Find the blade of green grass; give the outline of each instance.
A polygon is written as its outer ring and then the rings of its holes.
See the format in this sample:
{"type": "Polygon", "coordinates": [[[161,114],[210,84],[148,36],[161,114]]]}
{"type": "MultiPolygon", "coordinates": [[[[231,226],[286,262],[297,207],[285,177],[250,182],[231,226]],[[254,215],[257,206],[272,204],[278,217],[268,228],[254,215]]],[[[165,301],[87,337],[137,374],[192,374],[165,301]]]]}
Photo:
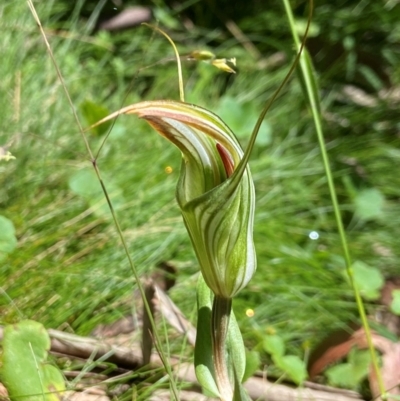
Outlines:
{"type": "MultiPolygon", "coordinates": [[[[353,274],[352,263],[345,232],[342,220],[334,183],[330,166],[323,133],[320,109],[320,102],[318,93],[316,89],[315,79],[307,52],[304,52],[300,58],[299,64],[302,76],[305,84],[306,94],[310,107],[317,135],[326,176],[337,225],[342,245],[347,272],[353,289],[358,309],[366,335],[373,366],[375,371],[382,398],[383,399],[387,398],[386,392],[379,366],[375,348],[372,342],[371,331],[367,319],[364,304],[357,286],[353,278],[353,274]]],[[[295,44],[297,49],[300,48],[300,41],[296,30],[294,17],[292,11],[289,0],[283,0],[284,7],[295,44]]],[[[309,6],[312,7],[312,0],[309,6]]]]}
{"type": "Polygon", "coordinates": [[[40,21],[39,17],[33,4],[32,0],[28,0],[28,5],[37,24],[44,41],[51,60],[56,70],[58,77],[63,88],[74,116],[75,121],[79,129],[83,141],[84,141],[87,152],[89,155],[97,177],[101,186],[112,216],[116,228],[127,257],[132,273],[135,278],[139,290],[151,323],[153,330],[155,342],[160,354],[161,359],[170,379],[172,391],[176,400],[179,400],[178,391],[172,371],[171,367],[162,349],[153,317],[145,295],[145,291],[141,283],[140,278],[131,257],[119,222],[107,190],[103,180],[97,163],[77,114],[60,70],[40,21]]]}

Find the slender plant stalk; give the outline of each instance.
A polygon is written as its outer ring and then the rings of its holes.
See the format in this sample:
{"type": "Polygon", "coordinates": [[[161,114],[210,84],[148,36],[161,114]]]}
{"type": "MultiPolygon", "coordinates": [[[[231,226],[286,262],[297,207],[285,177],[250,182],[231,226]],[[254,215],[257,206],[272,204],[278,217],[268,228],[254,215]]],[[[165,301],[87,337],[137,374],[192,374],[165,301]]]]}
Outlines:
{"type": "Polygon", "coordinates": [[[35,8],[31,0],[27,0],[28,5],[38,26],[53,64],[70,106],[75,120],[91,160],[94,169],[102,189],[108,205],[116,228],[126,255],[133,275],[136,281],[153,329],[153,332],[156,346],[160,353],[160,357],[167,372],[171,380],[171,385],[172,391],[176,400],[179,400],[178,390],[174,379],[171,367],[161,347],[156,345],[161,343],[160,342],[155,323],[148,303],[146,299],[145,292],[140,280],[139,276],[129,252],[128,247],[111,201],[104,183],[97,163],[77,114],[60,69],[57,63],[35,8]]]}
{"type": "Polygon", "coordinates": [[[256,139],[262,123],[267,113],[270,109],[275,101],[278,97],[285,86],[287,84],[299,62],[304,49],[310,26],[312,18],[313,5],[313,1],[310,0],[310,9],[304,34],[303,40],[298,47],[298,51],[296,56],[288,72],[279,86],[268,101],[259,116],[254,127],[248,144],[241,162],[241,164],[238,168],[242,169],[244,171],[245,166],[249,160],[252,150],[255,144],[256,139]]]}
{"type": "Polygon", "coordinates": [[[183,103],[184,101],[184,94],[183,81],[183,77],[181,63],[179,53],[174,42],[164,31],[157,27],[146,23],[143,23],[143,25],[147,26],[156,31],[162,34],[170,43],[173,48],[175,55],[177,64],[178,74],[178,80],[180,99],[183,103]]]}
{"type": "Polygon", "coordinates": [[[232,299],[215,296],[214,299],[212,311],[212,337],[213,345],[214,363],[217,385],[220,392],[221,398],[222,401],[231,401],[233,397],[233,392],[232,385],[229,378],[229,371],[227,361],[227,349],[226,345],[228,332],[229,322],[232,306],[232,299]]]}
{"type": "MultiPolygon", "coordinates": [[[[314,89],[313,83],[313,73],[306,59],[306,54],[302,54],[299,63],[302,75],[304,80],[311,111],[317,135],[322,157],[332,203],[333,205],[336,222],[341,241],[345,260],[346,268],[354,293],[360,317],[365,331],[373,367],[375,371],[382,399],[387,399],[386,392],[379,366],[375,348],[372,341],[372,337],[363,302],[358,288],[353,277],[353,271],[351,258],[338,202],[328,155],[325,144],[320,113],[319,112],[319,98],[314,89]]],[[[295,27],[295,23],[292,11],[288,0],[283,0],[283,2],[296,48],[300,48],[300,41],[295,27]]],[[[312,8],[312,0],[310,5],[312,8]]]]}

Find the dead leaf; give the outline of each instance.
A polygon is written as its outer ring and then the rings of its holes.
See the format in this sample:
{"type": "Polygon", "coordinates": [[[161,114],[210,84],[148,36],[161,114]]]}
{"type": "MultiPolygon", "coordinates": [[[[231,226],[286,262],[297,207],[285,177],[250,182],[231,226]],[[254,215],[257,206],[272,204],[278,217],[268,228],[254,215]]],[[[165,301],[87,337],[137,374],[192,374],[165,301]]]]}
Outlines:
{"type": "MultiPolygon", "coordinates": [[[[330,365],[344,358],[355,344],[352,334],[348,330],[340,329],[333,332],[316,347],[310,355],[308,367],[309,376],[311,380],[325,370],[330,365]]],[[[356,329],[356,325],[349,329],[356,329]]]]}
{"type": "MultiPolygon", "coordinates": [[[[391,396],[400,395],[400,343],[395,343],[383,337],[376,334],[373,334],[372,340],[375,346],[382,354],[382,362],[381,373],[385,389],[391,396]]],[[[372,394],[375,400],[380,400],[380,392],[377,378],[374,370],[371,366],[369,376],[369,381],[372,394]]]]}
{"type": "Polygon", "coordinates": [[[196,329],[192,325],[186,318],[179,308],[173,302],[168,295],[157,286],[155,286],[155,294],[157,301],[157,306],[159,311],[170,325],[174,328],[181,334],[186,335],[189,343],[193,346],[195,345],[196,335],[196,329]]]}
{"type": "MultiPolygon", "coordinates": [[[[381,373],[386,391],[392,395],[400,395],[400,342],[395,342],[372,331],[372,342],[376,350],[382,354],[382,362],[381,373]]],[[[364,329],[361,328],[356,331],[348,338],[339,343],[327,348],[309,367],[309,373],[311,378],[315,377],[331,364],[337,362],[345,357],[355,345],[358,349],[368,349],[368,344],[364,329]]],[[[371,366],[369,376],[369,380],[371,391],[375,399],[379,400],[380,392],[376,375],[374,370],[371,366]]]]}
{"type": "Polygon", "coordinates": [[[151,19],[151,10],[146,7],[137,6],[133,7],[128,7],[116,16],[109,19],[105,21],[100,24],[100,29],[110,31],[114,31],[126,29],[139,25],[144,22],[149,22],[151,19]]]}
{"type": "Polygon", "coordinates": [[[0,400],[6,401],[9,400],[8,394],[7,390],[1,382],[0,385],[0,400]]]}

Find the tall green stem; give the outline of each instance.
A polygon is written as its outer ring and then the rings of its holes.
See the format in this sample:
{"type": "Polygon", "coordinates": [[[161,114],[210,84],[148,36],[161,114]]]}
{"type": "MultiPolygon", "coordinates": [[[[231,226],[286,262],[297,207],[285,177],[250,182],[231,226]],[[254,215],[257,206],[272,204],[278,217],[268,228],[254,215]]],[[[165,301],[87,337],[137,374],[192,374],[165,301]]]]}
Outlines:
{"type": "MultiPolygon", "coordinates": [[[[310,67],[310,64],[307,59],[308,54],[304,51],[300,57],[299,63],[301,71],[305,84],[306,92],[314,122],[324,166],[337,226],[341,241],[347,271],[354,293],[359,313],[365,332],[373,366],[377,379],[382,399],[386,399],[386,392],[381,373],[379,367],[377,357],[373,343],[371,333],[362,299],[359,291],[353,277],[353,272],[352,263],[341,215],[337,198],[328,156],[325,144],[320,114],[319,97],[313,84],[313,73],[310,67]]],[[[294,41],[298,50],[301,44],[295,27],[295,23],[289,0],[282,0],[285,8],[294,41]]],[[[311,1],[310,7],[314,6],[311,1]]]]}
{"type": "Polygon", "coordinates": [[[227,351],[226,346],[230,316],[232,305],[232,299],[229,299],[215,296],[212,311],[212,337],[213,345],[214,363],[217,386],[220,393],[221,401],[232,401],[233,397],[233,390],[232,385],[229,379],[229,373],[227,361],[227,351]]]}
{"type": "MultiPolygon", "coordinates": [[[[48,41],[44,30],[32,0],[28,0],[28,5],[37,24],[42,36],[51,59],[72,111],[75,120],[78,127],[91,161],[107,202],[115,225],[134,277],[140,293],[141,295],[152,326],[156,346],[160,344],[160,340],[156,329],[154,320],[151,313],[150,307],[146,299],[145,292],[139,276],[129,252],[128,247],[114,209],[103,181],[101,177],[100,170],[97,164],[97,159],[95,158],[77,114],[63,77],[50,45],[48,41]]],[[[168,374],[171,379],[171,385],[172,391],[176,400],[179,400],[178,390],[172,372],[171,366],[164,352],[160,346],[159,348],[159,352],[161,359],[168,374]]]]}

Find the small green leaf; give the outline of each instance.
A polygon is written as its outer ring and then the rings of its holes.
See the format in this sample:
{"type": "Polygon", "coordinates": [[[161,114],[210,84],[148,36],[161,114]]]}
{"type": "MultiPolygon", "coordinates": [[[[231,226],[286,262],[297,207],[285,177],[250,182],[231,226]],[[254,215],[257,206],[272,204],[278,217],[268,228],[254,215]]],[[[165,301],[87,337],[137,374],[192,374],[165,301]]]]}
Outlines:
{"type": "Polygon", "coordinates": [[[94,197],[98,197],[102,195],[101,187],[97,178],[93,170],[91,169],[82,169],[76,173],[70,178],[69,182],[69,186],[72,191],[77,194],[89,200],[94,197]]]}
{"type": "Polygon", "coordinates": [[[227,344],[228,354],[228,362],[230,366],[234,367],[238,380],[242,381],[245,372],[246,366],[246,356],[245,349],[242,336],[235,316],[232,310],[229,323],[227,344]]]}
{"type": "Polygon", "coordinates": [[[352,349],[349,354],[348,360],[352,367],[353,376],[360,382],[368,374],[371,361],[371,356],[369,350],[362,350],[352,349]]]}
{"type": "MultiPolygon", "coordinates": [[[[93,169],[86,168],[79,171],[72,176],[69,181],[70,189],[75,193],[83,197],[89,204],[97,215],[101,217],[108,216],[110,215],[110,211],[100,184],[93,169]]],[[[111,182],[106,181],[106,187],[114,209],[120,208],[125,202],[122,194],[122,190],[116,185],[111,182]]]]}
{"type": "Polygon", "coordinates": [[[2,380],[9,393],[11,400],[44,401],[57,401],[61,400],[61,394],[65,389],[65,385],[63,377],[60,371],[54,366],[48,364],[47,359],[48,350],[50,349],[50,339],[48,334],[44,327],[39,323],[34,321],[26,320],[17,324],[6,326],[4,330],[3,347],[3,365],[1,371],[2,380]]]}
{"type": "Polygon", "coordinates": [[[259,368],[261,364],[261,361],[259,352],[255,351],[247,351],[246,354],[246,367],[242,381],[244,382],[249,378],[253,376],[254,374],[259,368]]]}
{"type": "Polygon", "coordinates": [[[215,378],[211,332],[212,296],[211,291],[207,286],[201,274],[200,274],[197,287],[197,305],[198,309],[197,332],[196,339],[194,360],[196,376],[204,391],[214,397],[219,397],[219,393],[215,378]]]}
{"type": "MultiPolygon", "coordinates": [[[[109,110],[103,106],[97,104],[89,100],[86,100],[80,104],[80,110],[88,125],[92,125],[98,121],[105,117],[109,114],[109,110]]],[[[108,131],[111,126],[112,122],[108,122],[100,126],[97,126],[91,129],[91,130],[95,135],[100,136],[108,132],[108,131]]]]}
{"type": "Polygon", "coordinates": [[[285,352],[285,345],[283,339],[277,335],[273,334],[275,335],[268,335],[264,338],[263,345],[264,350],[270,354],[274,357],[278,357],[278,358],[283,356],[285,352]]]}
{"type": "Polygon", "coordinates": [[[275,365],[287,374],[297,385],[301,385],[307,377],[307,370],[304,361],[297,356],[293,355],[287,355],[285,356],[281,356],[277,358],[273,358],[275,365]]]}
{"type": "Polygon", "coordinates": [[[340,364],[327,369],[325,373],[328,378],[329,384],[333,386],[343,387],[348,388],[355,388],[358,383],[354,379],[352,375],[352,369],[350,364],[344,363],[345,364],[340,364]]]}
{"type": "Polygon", "coordinates": [[[17,239],[15,235],[15,229],[12,221],[3,216],[0,215],[0,261],[3,259],[16,248],[17,244],[17,239]]]}
{"type": "Polygon", "coordinates": [[[361,190],[357,195],[354,200],[355,209],[355,213],[357,217],[363,220],[372,220],[380,218],[383,214],[383,210],[385,199],[381,192],[377,189],[373,188],[361,190]]]}
{"type": "Polygon", "coordinates": [[[391,311],[395,314],[400,316],[400,290],[398,289],[396,289],[392,291],[392,295],[393,299],[390,306],[391,311]]]}
{"type": "Polygon", "coordinates": [[[326,374],[331,385],[336,386],[344,387],[352,389],[356,389],[362,380],[367,376],[370,364],[370,356],[369,351],[362,351],[353,349],[349,354],[347,363],[340,364],[332,367],[326,370],[326,374]]]}
{"type": "Polygon", "coordinates": [[[231,401],[252,401],[242,385],[235,371],[234,372],[234,393],[233,400],[231,401]]]}
{"type": "MultiPolygon", "coordinates": [[[[222,96],[217,112],[217,113],[221,118],[236,134],[240,138],[249,138],[255,120],[257,120],[258,114],[257,110],[254,108],[254,104],[248,103],[241,104],[235,99],[229,96],[222,96]]],[[[262,122],[256,141],[257,145],[265,146],[271,143],[272,133],[272,125],[266,120],[262,122]]]]}
{"type": "Polygon", "coordinates": [[[368,299],[373,300],[378,299],[380,295],[380,290],[384,284],[384,278],[382,274],[379,269],[370,266],[360,261],[356,261],[352,267],[354,280],[361,293],[361,295],[368,299]]]}

